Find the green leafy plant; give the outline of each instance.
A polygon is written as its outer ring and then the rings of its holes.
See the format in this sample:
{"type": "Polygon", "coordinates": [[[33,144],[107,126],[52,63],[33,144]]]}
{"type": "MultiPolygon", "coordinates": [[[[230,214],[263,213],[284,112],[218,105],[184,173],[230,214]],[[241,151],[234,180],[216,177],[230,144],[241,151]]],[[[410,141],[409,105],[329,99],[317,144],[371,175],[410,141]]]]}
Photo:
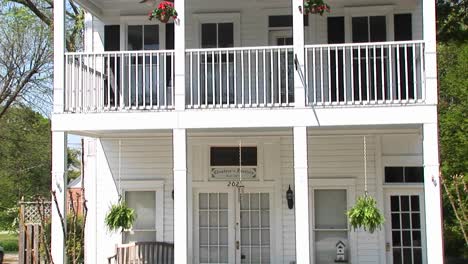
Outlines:
{"type": "Polygon", "coordinates": [[[129,207],[124,201],[119,201],[119,203],[112,205],[110,209],[105,218],[105,222],[110,231],[116,231],[120,229],[121,233],[126,229],[130,229],[132,226],[136,218],[135,210],[129,207]]]}
{"type": "Polygon", "coordinates": [[[377,228],[380,229],[384,223],[385,219],[380,211],[377,207],[377,203],[374,198],[366,194],[363,196],[359,197],[356,203],[347,213],[349,220],[350,224],[355,231],[358,228],[362,228],[366,231],[373,233],[377,228]]]}
{"type": "Polygon", "coordinates": [[[311,13],[312,14],[318,14],[323,15],[324,12],[330,12],[330,6],[327,4],[322,0],[305,0],[304,3],[304,8],[305,14],[311,13]]]}

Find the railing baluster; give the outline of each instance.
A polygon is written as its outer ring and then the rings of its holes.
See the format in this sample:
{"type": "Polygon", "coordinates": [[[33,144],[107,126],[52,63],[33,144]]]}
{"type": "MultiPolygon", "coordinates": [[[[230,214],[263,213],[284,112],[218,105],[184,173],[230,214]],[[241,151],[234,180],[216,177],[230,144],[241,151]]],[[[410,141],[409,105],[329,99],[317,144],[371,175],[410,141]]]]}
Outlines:
{"type": "Polygon", "coordinates": [[[338,47],[335,47],[335,64],[336,66],[335,73],[336,89],[335,87],[336,93],[336,103],[339,103],[339,56],[338,47]]]}
{"type": "Polygon", "coordinates": [[[346,47],[343,47],[342,49],[343,71],[343,103],[346,104],[347,102],[347,79],[346,62],[346,47]]]}
{"type": "MultiPolygon", "coordinates": [[[[219,51],[218,54],[218,58],[219,76],[219,91],[218,89],[219,97],[219,104],[221,108],[222,106],[222,101],[223,83],[223,79],[222,64],[223,66],[222,57],[222,51],[219,51]]],[[[215,106],[218,104],[214,102],[213,101],[213,105],[215,106]]],[[[216,98],[215,94],[214,96],[213,94],[213,98],[216,98]]]]}
{"type": "MultiPolygon", "coordinates": [[[[233,60],[234,68],[234,74],[233,79],[234,83],[233,92],[233,101],[234,105],[237,105],[237,51],[234,51],[234,56],[233,60]]],[[[231,106],[230,100],[228,103],[229,106],[231,106]]]]}
{"type": "Polygon", "coordinates": [[[270,101],[271,105],[274,105],[274,70],[273,58],[274,56],[273,49],[270,49],[270,84],[271,102],[270,101]]]}
{"type": "Polygon", "coordinates": [[[416,75],[416,56],[415,52],[416,46],[413,42],[412,47],[412,65],[413,81],[413,85],[414,101],[417,102],[418,100],[417,84],[416,75]]]}
{"type": "Polygon", "coordinates": [[[392,66],[393,65],[392,62],[392,45],[389,45],[388,49],[389,55],[388,54],[389,60],[388,64],[389,74],[389,86],[390,98],[390,102],[392,102],[393,103],[395,98],[394,97],[393,79],[393,70],[394,70],[392,66]]]}
{"type": "Polygon", "coordinates": [[[277,51],[277,55],[278,77],[278,102],[277,100],[278,105],[281,105],[282,100],[281,91],[282,87],[281,86],[281,58],[280,49],[278,49],[277,51]]]}
{"type": "Polygon", "coordinates": [[[241,107],[244,107],[245,105],[245,83],[244,85],[245,81],[244,79],[245,75],[244,58],[244,51],[241,51],[241,100],[242,102],[241,107]]]}
{"type": "Polygon", "coordinates": [[[359,47],[358,50],[358,79],[359,95],[358,93],[359,103],[363,102],[362,101],[362,83],[361,62],[361,47],[359,47]]]}
{"type": "Polygon", "coordinates": [[[374,44],[373,49],[373,81],[374,91],[374,95],[373,99],[374,103],[377,103],[378,99],[377,82],[377,58],[376,47],[374,44]]]}
{"type": "MultiPolygon", "coordinates": [[[[285,57],[285,65],[284,63],[285,71],[285,77],[286,85],[285,94],[286,98],[285,99],[286,105],[289,105],[289,77],[288,60],[288,49],[286,48],[284,49],[285,57]]],[[[305,90],[308,90],[306,89],[308,88],[304,87],[305,90]]],[[[307,83],[306,80],[305,83],[307,83]]]]}
{"type": "MultiPolygon", "coordinates": [[[[200,85],[201,79],[200,81],[201,74],[200,67],[201,63],[200,56],[200,51],[198,51],[197,54],[197,73],[196,77],[197,83],[197,89],[198,97],[197,95],[198,103],[198,108],[200,108],[202,103],[201,96],[201,89],[200,85]]],[[[192,79],[189,81],[192,82],[192,79]]]]}
{"type": "Polygon", "coordinates": [[[328,103],[330,103],[331,105],[332,100],[332,96],[331,75],[331,54],[330,47],[327,47],[327,68],[326,66],[327,71],[328,75],[327,73],[328,79],[327,78],[328,85],[328,103]]]}
{"type": "Polygon", "coordinates": [[[316,70],[316,47],[312,48],[312,70],[312,85],[313,83],[312,92],[312,104],[315,105],[317,104],[316,100],[317,94],[316,70]]]}
{"type": "Polygon", "coordinates": [[[263,70],[263,106],[266,106],[267,104],[267,83],[266,62],[266,54],[267,50],[265,49],[262,50],[263,60],[263,66],[262,64],[263,70]]]}
{"type": "Polygon", "coordinates": [[[409,89],[409,74],[410,74],[408,66],[408,46],[405,44],[403,45],[404,49],[404,66],[405,84],[406,96],[406,100],[404,101],[408,102],[410,100],[409,89]]]}
{"type": "Polygon", "coordinates": [[[401,64],[400,55],[400,45],[396,45],[396,55],[397,81],[397,85],[398,101],[401,102],[402,100],[402,94],[401,83],[401,79],[400,66],[401,68],[400,62],[401,64]]]}
{"type": "Polygon", "coordinates": [[[256,49],[255,52],[256,52],[255,55],[256,73],[255,75],[256,81],[256,105],[258,108],[259,104],[259,64],[258,53],[258,49],[256,49]]]}
{"type": "Polygon", "coordinates": [[[420,83],[422,99],[424,102],[426,98],[425,75],[425,71],[424,67],[425,63],[424,50],[424,43],[420,43],[420,53],[419,55],[421,59],[420,64],[420,83]]]}
{"type": "Polygon", "coordinates": [[[383,45],[380,46],[381,56],[381,77],[382,101],[384,102],[386,101],[386,97],[385,80],[385,69],[384,65],[385,55],[383,45]]]}
{"type": "Polygon", "coordinates": [[[324,69],[323,60],[323,49],[321,46],[320,51],[320,75],[321,73],[320,79],[321,97],[321,104],[323,105],[325,103],[324,90],[324,72],[323,67],[324,69]]]}
{"type": "Polygon", "coordinates": [[[365,78],[366,84],[366,90],[367,104],[371,103],[370,102],[370,98],[371,96],[370,91],[371,93],[370,85],[371,81],[369,77],[369,72],[370,72],[369,68],[370,64],[369,57],[369,46],[367,45],[365,46],[366,54],[366,80],[365,78]]]}
{"type": "Polygon", "coordinates": [[[251,77],[252,72],[251,65],[251,50],[248,50],[248,68],[247,66],[248,72],[248,78],[249,86],[248,84],[249,91],[248,89],[249,94],[248,95],[249,100],[249,105],[251,108],[252,104],[252,75],[251,77]]]}

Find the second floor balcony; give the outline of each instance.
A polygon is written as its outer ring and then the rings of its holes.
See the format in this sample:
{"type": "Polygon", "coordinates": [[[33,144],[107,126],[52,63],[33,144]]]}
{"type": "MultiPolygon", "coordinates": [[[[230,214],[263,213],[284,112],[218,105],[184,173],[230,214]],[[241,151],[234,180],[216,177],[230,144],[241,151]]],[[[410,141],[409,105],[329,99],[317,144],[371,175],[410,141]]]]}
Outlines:
{"type": "Polygon", "coordinates": [[[305,58],[304,71],[300,70],[291,45],[254,47],[195,49],[186,49],[185,54],[185,66],[174,65],[174,50],[123,51],[94,53],[66,53],[65,58],[66,66],[65,111],[78,113],[89,112],[168,110],[174,109],[174,67],[185,67],[185,109],[226,108],[256,108],[293,107],[295,102],[294,75],[296,70],[299,75],[300,84],[304,89],[307,107],[325,107],[375,105],[399,105],[424,103],[425,99],[424,45],[422,41],[392,42],[306,45],[304,50],[305,58]]]}

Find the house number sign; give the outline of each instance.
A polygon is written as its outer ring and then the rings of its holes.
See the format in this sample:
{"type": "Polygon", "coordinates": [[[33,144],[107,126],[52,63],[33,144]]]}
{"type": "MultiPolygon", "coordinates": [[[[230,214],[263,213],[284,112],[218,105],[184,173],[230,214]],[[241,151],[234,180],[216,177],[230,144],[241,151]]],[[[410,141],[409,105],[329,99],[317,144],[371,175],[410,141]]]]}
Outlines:
{"type": "MultiPolygon", "coordinates": [[[[211,168],[211,179],[214,180],[219,180],[236,181],[240,180],[240,169],[238,168],[211,168]]],[[[257,169],[255,168],[242,168],[242,180],[257,180],[257,169]]]]}

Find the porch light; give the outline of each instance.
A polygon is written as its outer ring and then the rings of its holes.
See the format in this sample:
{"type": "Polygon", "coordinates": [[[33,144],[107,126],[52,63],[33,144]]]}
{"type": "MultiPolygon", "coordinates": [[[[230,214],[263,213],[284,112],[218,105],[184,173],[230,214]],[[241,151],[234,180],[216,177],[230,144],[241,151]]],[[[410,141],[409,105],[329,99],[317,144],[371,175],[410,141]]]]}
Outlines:
{"type": "Polygon", "coordinates": [[[293,209],[294,205],[294,198],[293,191],[291,189],[290,184],[289,187],[286,193],[286,197],[288,206],[289,209],[293,209]]]}

